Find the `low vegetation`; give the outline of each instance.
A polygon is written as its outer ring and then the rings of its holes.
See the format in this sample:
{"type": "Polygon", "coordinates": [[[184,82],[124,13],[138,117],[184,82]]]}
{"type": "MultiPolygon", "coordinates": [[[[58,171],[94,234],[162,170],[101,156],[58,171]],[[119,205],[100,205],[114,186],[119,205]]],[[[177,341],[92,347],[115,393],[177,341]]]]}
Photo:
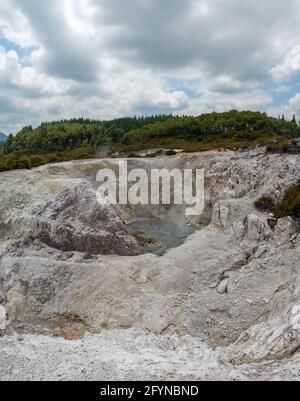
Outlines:
{"type": "Polygon", "coordinates": [[[267,150],[268,152],[272,152],[287,153],[288,151],[289,143],[289,139],[287,138],[281,138],[281,140],[274,143],[271,143],[267,145],[267,150]]]}
{"type": "Polygon", "coordinates": [[[256,209],[263,212],[270,212],[268,213],[274,212],[275,204],[274,199],[269,196],[263,196],[256,201],[255,204],[256,209]]]}
{"type": "Polygon", "coordinates": [[[300,219],[300,179],[297,184],[288,188],[285,192],[282,200],[277,203],[275,203],[274,199],[270,196],[264,196],[260,198],[255,202],[255,206],[259,211],[273,213],[275,218],[277,219],[289,216],[296,219],[300,219]]]}
{"type": "Polygon", "coordinates": [[[44,154],[25,155],[23,154],[15,154],[3,156],[0,159],[0,172],[18,169],[28,169],[39,166],[47,164],[74,160],[87,159],[95,157],[96,151],[94,148],[87,147],[89,148],[80,148],[65,152],[59,152],[44,154]]]}
{"type": "Polygon", "coordinates": [[[300,179],[298,183],[298,184],[287,189],[282,200],[277,204],[274,210],[275,217],[277,218],[281,218],[286,216],[290,216],[297,219],[300,219],[300,179]]]}

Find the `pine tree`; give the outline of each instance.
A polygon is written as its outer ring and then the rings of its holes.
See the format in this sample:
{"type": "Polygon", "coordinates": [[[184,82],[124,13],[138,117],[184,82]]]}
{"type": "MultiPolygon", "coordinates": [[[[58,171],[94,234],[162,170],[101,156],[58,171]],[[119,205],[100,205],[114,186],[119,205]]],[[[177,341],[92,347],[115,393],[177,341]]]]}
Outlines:
{"type": "Polygon", "coordinates": [[[8,154],[13,152],[15,150],[15,146],[16,142],[15,141],[15,136],[14,138],[13,134],[10,134],[4,144],[3,147],[4,154],[8,154]]]}

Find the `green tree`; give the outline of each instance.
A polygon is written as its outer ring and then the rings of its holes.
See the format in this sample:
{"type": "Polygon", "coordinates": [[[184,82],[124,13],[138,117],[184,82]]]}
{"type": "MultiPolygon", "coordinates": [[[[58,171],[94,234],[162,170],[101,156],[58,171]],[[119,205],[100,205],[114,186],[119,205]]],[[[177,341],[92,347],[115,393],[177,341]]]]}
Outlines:
{"type": "Polygon", "coordinates": [[[3,147],[4,154],[8,154],[13,152],[15,151],[16,143],[15,137],[11,134],[10,134],[4,144],[3,147]]]}

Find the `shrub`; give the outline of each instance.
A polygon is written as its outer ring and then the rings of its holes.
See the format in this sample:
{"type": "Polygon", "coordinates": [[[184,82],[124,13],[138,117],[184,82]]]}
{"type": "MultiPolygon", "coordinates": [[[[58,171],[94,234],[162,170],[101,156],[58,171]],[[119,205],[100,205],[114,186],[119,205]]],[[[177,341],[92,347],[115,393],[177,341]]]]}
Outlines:
{"type": "Polygon", "coordinates": [[[25,155],[13,155],[11,156],[3,158],[5,159],[0,160],[0,172],[12,170],[17,169],[30,169],[31,167],[31,160],[25,155]]]}
{"type": "Polygon", "coordinates": [[[287,153],[288,151],[288,144],[284,143],[277,143],[275,144],[269,144],[267,147],[267,152],[272,153],[287,153]]]}
{"type": "Polygon", "coordinates": [[[60,159],[56,153],[52,153],[48,155],[48,153],[46,157],[47,162],[45,163],[55,163],[60,161],[60,159]]]}
{"type": "Polygon", "coordinates": [[[3,160],[4,161],[0,161],[0,172],[3,172],[9,170],[6,162],[3,160]]]}
{"type": "Polygon", "coordinates": [[[18,169],[30,169],[31,167],[31,161],[28,156],[22,155],[16,159],[16,164],[15,168],[18,169]]]}
{"type": "Polygon", "coordinates": [[[282,218],[288,216],[290,216],[294,218],[300,218],[300,180],[297,185],[291,187],[286,190],[283,199],[276,206],[274,212],[276,218],[282,218]]]}
{"type": "Polygon", "coordinates": [[[177,152],[175,150],[171,149],[172,150],[167,150],[165,153],[166,156],[172,156],[177,155],[177,152]]]}
{"type": "Polygon", "coordinates": [[[128,154],[127,157],[128,158],[137,158],[140,156],[136,153],[132,152],[128,154]]]}
{"type": "Polygon", "coordinates": [[[33,167],[38,167],[38,166],[47,164],[73,160],[86,159],[95,157],[96,151],[93,147],[86,148],[79,148],[64,152],[59,152],[55,153],[27,155],[28,154],[17,154],[17,153],[8,155],[0,156],[0,172],[2,172],[17,169],[29,169],[33,167]]]}
{"type": "Polygon", "coordinates": [[[37,155],[32,155],[34,156],[30,156],[31,164],[32,167],[37,167],[44,164],[45,162],[45,158],[41,156],[37,155]]]}
{"type": "Polygon", "coordinates": [[[75,149],[67,152],[62,152],[61,156],[62,160],[67,160],[65,161],[72,160],[86,159],[90,158],[95,157],[96,153],[96,149],[91,147],[83,147],[75,149]]]}
{"type": "Polygon", "coordinates": [[[269,213],[273,212],[275,207],[275,203],[273,199],[269,196],[263,196],[256,201],[255,204],[256,209],[263,212],[269,212],[269,213]]]}

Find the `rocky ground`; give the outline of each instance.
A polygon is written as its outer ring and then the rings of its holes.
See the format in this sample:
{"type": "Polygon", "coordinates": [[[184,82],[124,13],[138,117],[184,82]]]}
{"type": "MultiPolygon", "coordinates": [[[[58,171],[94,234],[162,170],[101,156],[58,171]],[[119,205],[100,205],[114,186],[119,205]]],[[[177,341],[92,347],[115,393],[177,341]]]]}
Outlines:
{"type": "Polygon", "coordinates": [[[1,380],[43,381],[47,380],[56,381],[107,381],[116,380],[123,381],[142,380],[146,381],[159,380],[219,381],[240,380],[262,381],[267,380],[278,381],[299,380],[300,368],[300,354],[280,362],[276,361],[236,366],[229,363],[224,356],[227,350],[221,349],[213,350],[205,344],[196,339],[189,336],[180,337],[176,336],[160,336],[147,334],[141,331],[129,329],[118,331],[107,331],[99,335],[88,335],[84,340],[68,341],[59,338],[40,336],[29,336],[7,337],[0,341],[0,354],[1,358],[0,371],[1,380]]]}
{"type": "Polygon", "coordinates": [[[300,240],[298,223],[289,218],[279,220],[275,226],[268,216],[255,211],[254,203],[260,196],[270,194],[279,199],[287,187],[297,182],[300,176],[300,155],[267,154],[263,148],[246,152],[211,152],[131,161],[133,167],[204,168],[206,173],[206,209],[200,220],[184,222],[199,225],[199,229],[176,248],[170,249],[161,256],[143,253],[138,238],[134,237],[127,226],[143,215],[163,221],[171,216],[178,222],[182,221],[183,211],[178,208],[167,210],[160,208],[104,208],[96,202],[96,174],[100,167],[116,167],[116,161],[104,160],[73,162],[41,167],[33,170],[1,173],[0,190],[0,332],[6,335],[0,341],[0,376],[3,380],[30,379],[157,379],[246,380],[299,379],[300,330],[297,323],[300,300],[300,240]]]}

